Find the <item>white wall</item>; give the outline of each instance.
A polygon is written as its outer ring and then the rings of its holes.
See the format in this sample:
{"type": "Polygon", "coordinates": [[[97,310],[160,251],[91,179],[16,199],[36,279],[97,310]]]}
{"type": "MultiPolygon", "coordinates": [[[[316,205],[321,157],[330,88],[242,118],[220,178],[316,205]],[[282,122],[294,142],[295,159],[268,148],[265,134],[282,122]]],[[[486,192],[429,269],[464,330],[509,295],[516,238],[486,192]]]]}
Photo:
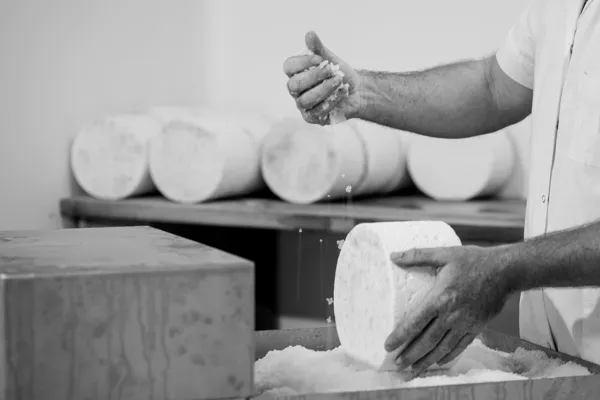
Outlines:
{"type": "MultiPolygon", "coordinates": [[[[151,1],[5,0],[0,3],[0,184],[0,229],[54,228],[59,226],[57,199],[70,193],[72,186],[67,167],[68,141],[81,124],[99,115],[160,104],[190,104],[206,102],[216,106],[268,109],[275,115],[295,113],[293,102],[287,95],[282,65],[286,57],[302,49],[305,31],[315,29],[327,44],[356,67],[393,70],[408,70],[457,59],[489,53],[498,45],[523,6],[520,0],[395,1],[391,0],[352,1],[208,0],[151,1]]],[[[511,184],[507,194],[522,194],[521,170],[511,184]]],[[[519,149],[523,154],[527,143],[526,129],[518,129],[519,149]]]]}
{"type": "MultiPolygon", "coordinates": [[[[382,0],[361,1],[357,0],[307,0],[295,2],[276,0],[257,0],[247,1],[220,0],[211,2],[211,20],[215,26],[211,31],[210,53],[211,69],[209,81],[215,95],[210,101],[222,107],[263,107],[275,115],[295,113],[294,103],[285,90],[286,77],[281,70],[284,59],[304,48],[304,33],[312,29],[320,35],[325,44],[355,67],[394,71],[404,71],[424,68],[445,62],[491,54],[501,44],[508,30],[524,7],[524,0],[497,0],[493,1],[465,0],[444,1],[382,0]]],[[[518,149],[518,167],[504,194],[509,197],[524,195],[524,166],[527,158],[528,132],[526,122],[508,130],[518,149]]]]}
{"type": "Polygon", "coordinates": [[[205,96],[205,23],[204,3],[200,1],[151,1],[5,0],[0,3],[0,230],[52,228],[59,227],[58,199],[71,193],[72,185],[67,165],[69,139],[81,124],[104,113],[126,111],[162,103],[199,103],[205,96]]]}

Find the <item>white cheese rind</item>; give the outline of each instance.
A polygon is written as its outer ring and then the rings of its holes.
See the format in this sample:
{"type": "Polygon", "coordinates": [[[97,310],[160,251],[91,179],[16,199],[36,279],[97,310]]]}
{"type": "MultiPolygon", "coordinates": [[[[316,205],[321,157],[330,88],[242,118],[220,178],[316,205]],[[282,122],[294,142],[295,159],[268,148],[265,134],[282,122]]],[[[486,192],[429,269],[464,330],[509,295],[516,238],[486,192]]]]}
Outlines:
{"type": "Polygon", "coordinates": [[[71,170],[79,186],[89,195],[96,198],[106,200],[119,200],[138,195],[149,193],[156,190],[149,173],[148,162],[148,144],[151,139],[160,135],[161,123],[152,117],[140,114],[126,114],[103,117],[85,126],[77,133],[71,146],[70,159],[71,170]]]}
{"type": "Polygon", "coordinates": [[[366,174],[363,184],[356,188],[355,194],[361,195],[386,194],[408,187],[411,182],[407,167],[408,145],[402,138],[400,131],[362,120],[353,120],[348,122],[356,129],[364,144],[367,159],[366,174]]]}
{"type": "Polygon", "coordinates": [[[165,197],[175,202],[191,204],[227,197],[247,194],[265,187],[259,169],[259,149],[255,137],[237,121],[218,115],[213,116],[206,114],[199,116],[185,116],[167,123],[163,129],[162,134],[152,140],[150,144],[150,172],[157,188],[165,197]]]}
{"type": "Polygon", "coordinates": [[[396,366],[394,362],[397,352],[387,353],[384,348],[384,342],[399,321],[403,320],[410,311],[415,309],[433,286],[435,278],[431,270],[424,268],[416,268],[406,269],[398,267],[390,260],[390,254],[394,251],[401,251],[417,248],[460,246],[461,242],[452,228],[444,222],[436,221],[416,221],[412,222],[391,222],[359,224],[350,231],[345,240],[338,258],[334,284],[334,311],[336,327],[342,347],[351,357],[377,370],[395,370],[396,366]]]}
{"type": "Polygon", "coordinates": [[[275,124],[269,134],[265,137],[262,147],[261,166],[262,174],[268,187],[280,198],[290,203],[307,204],[325,200],[344,198],[349,195],[346,188],[356,186],[363,176],[365,160],[363,146],[357,134],[351,127],[344,124],[334,127],[325,127],[309,124],[298,118],[286,118],[275,124]]]}
{"type": "Polygon", "coordinates": [[[495,195],[506,185],[512,173],[515,162],[515,150],[510,140],[504,132],[498,132],[493,134],[474,138],[462,139],[442,139],[420,138],[411,144],[408,156],[408,168],[415,185],[423,192],[430,197],[437,200],[464,201],[478,197],[495,195]]]}
{"type": "Polygon", "coordinates": [[[360,121],[350,121],[332,126],[320,126],[307,123],[299,118],[287,118],[279,121],[265,138],[262,147],[261,166],[262,174],[268,187],[280,198],[290,203],[308,204],[324,200],[344,199],[353,196],[361,196],[390,193],[405,188],[411,184],[406,163],[407,145],[399,132],[392,129],[360,121]]]}

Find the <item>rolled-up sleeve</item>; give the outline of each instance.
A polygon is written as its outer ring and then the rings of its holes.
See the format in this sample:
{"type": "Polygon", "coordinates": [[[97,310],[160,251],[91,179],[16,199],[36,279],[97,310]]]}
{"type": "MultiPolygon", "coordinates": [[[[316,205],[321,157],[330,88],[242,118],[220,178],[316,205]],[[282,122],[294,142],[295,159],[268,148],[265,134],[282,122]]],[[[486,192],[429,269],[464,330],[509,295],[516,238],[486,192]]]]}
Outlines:
{"type": "Polygon", "coordinates": [[[510,30],[503,44],[496,53],[496,58],[501,69],[511,78],[522,85],[533,90],[534,81],[535,59],[535,52],[538,20],[542,18],[539,0],[534,0],[525,10],[510,30]]]}

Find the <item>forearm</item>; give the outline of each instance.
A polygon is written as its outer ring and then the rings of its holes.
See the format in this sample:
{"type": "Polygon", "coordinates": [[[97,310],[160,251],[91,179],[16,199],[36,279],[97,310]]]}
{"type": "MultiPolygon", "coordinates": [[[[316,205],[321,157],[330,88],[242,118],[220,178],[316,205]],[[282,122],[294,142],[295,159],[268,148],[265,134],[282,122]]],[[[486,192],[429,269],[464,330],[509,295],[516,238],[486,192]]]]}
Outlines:
{"type": "Polygon", "coordinates": [[[391,73],[367,71],[358,71],[362,82],[359,86],[359,110],[356,117],[383,125],[432,137],[449,138],[459,138],[475,136],[496,131],[517,121],[506,120],[494,97],[493,86],[489,75],[490,59],[469,61],[446,65],[419,72],[407,73],[391,73]]]}
{"type": "Polygon", "coordinates": [[[513,291],[521,291],[549,287],[569,287],[600,286],[600,221],[594,223],[569,230],[562,231],[529,240],[518,244],[503,246],[499,256],[505,257],[507,269],[506,274],[510,281],[509,285],[513,291]]]}

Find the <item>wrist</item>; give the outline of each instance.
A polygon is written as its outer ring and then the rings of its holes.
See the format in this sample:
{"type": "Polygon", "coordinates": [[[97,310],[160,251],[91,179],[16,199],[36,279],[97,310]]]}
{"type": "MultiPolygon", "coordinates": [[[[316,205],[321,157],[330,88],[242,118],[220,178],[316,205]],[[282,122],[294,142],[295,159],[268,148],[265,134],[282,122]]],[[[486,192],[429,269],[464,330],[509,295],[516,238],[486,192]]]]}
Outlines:
{"type": "Polygon", "coordinates": [[[361,70],[356,70],[357,78],[354,94],[354,100],[352,106],[347,114],[348,119],[356,118],[363,119],[367,119],[366,106],[368,104],[367,97],[368,84],[367,82],[368,78],[367,71],[361,70]]]}
{"type": "Polygon", "coordinates": [[[527,275],[528,271],[527,265],[523,267],[522,259],[525,253],[524,243],[516,243],[497,246],[492,248],[492,253],[490,256],[497,260],[499,268],[497,272],[499,275],[501,284],[508,295],[527,290],[528,283],[530,279],[527,275]]]}

